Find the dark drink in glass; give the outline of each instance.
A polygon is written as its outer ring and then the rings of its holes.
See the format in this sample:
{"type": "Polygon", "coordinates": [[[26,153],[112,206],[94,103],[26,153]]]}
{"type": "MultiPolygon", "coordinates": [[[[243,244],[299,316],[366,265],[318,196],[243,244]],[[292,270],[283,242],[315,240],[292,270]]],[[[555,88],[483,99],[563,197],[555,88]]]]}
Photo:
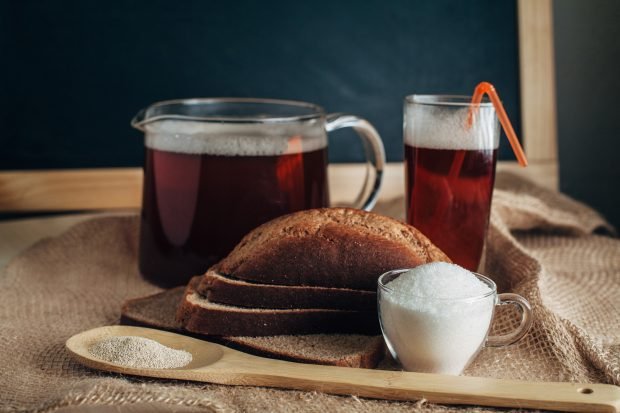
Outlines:
{"type": "Polygon", "coordinates": [[[457,150],[421,148],[405,145],[407,218],[407,222],[413,225],[428,237],[456,263],[472,271],[476,271],[482,254],[490,212],[492,192],[494,181],[497,149],[457,150]],[[454,177],[449,174],[456,162],[462,162],[460,170],[454,177]]]}
{"type": "Polygon", "coordinates": [[[406,192],[406,221],[418,229],[451,258],[454,263],[472,271],[478,271],[489,221],[499,140],[499,127],[495,111],[490,103],[484,103],[472,114],[473,122],[467,121],[471,106],[469,97],[420,95],[408,96],[405,105],[405,127],[404,132],[406,192]]]}

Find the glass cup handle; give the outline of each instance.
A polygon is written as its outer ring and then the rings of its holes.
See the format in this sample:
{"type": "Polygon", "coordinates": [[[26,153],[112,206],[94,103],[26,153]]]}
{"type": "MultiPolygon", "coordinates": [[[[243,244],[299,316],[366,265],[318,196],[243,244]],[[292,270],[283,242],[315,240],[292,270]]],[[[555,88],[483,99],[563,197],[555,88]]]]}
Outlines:
{"type": "Polygon", "coordinates": [[[343,128],[349,127],[353,128],[362,141],[366,157],[366,172],[363,186],[361,190],[353,203],[353,207],[371,211],[377,201],[378,194],[381,186],[385,161],[385,153],[383,144],[381,139],[375,128],[367,120],[352,115],[340,113],[333,113],[326,116],[326,128],[327,132],[331,132],[343,128]]]}
{"type": "Polygon", "coordinates": [[[521,310],[522,314],[520,325],[513,331],[504,335],[488,336],[486,343],[486,347],[498,347],[510,345],[515,343],[525,336],[530,329],[533,321],[530,303],[526,299],[519,295],[510,293],[498,294],[498,301],[497,305],[505,305],[510,304],[518,306],[521,310]]]}

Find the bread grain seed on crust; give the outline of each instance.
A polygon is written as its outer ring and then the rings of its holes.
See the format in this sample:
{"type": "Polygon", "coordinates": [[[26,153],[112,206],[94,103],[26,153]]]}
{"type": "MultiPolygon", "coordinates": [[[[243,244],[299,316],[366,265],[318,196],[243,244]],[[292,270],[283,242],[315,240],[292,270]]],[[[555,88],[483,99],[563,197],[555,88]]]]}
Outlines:
{"type": "Polygon", "coordinates": [[[375,291],[378,276],[391,269],[413,267],[433,261],[451,262],[449,258],[414,227],[385,216],[350,208],[325,208],[302,211],[280,217],[260,226],[245,236],[235,249],[214,268],[219,273],[233,278],[268,284],[346,288],[375,291]]]}

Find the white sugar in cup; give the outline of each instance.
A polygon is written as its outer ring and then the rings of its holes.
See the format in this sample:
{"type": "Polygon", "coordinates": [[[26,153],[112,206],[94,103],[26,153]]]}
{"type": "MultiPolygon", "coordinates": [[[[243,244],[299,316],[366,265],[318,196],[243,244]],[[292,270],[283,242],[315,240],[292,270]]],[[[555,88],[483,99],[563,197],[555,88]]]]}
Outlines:
{"type": "Polygon", "coordinates": [[[490,326],[496,299],[494,285],[482,281],[472,273],[454,264],[442,263],[430,263],[402,273],[388,282],[380,292],[380,318],[383,331],[391,351],[406,370],[459,375],[465,367],[481,348],[490,326]]]}
{"type": "MultiPolygon", "coordinates": [[[[500,301],[493,281],[484,276],[470,272],[454,264],[444,263],[430,263],[412,269],[394,270],[381,275],[378,283],[379,317],[382,331],[389,350],[394,358],[399,361],[405,370],[421,372],[459,375],[475,357],[484,345],[492,322],[495,305],[500,301]]],[[[516,341],[525,335],[531,324],[530,308],[526,300],[513,294],[507,294],[504,301],[519,305],[524,313],[521,325],[515,332],[493,338],[494,345],[505,345],[516,341]]]]}

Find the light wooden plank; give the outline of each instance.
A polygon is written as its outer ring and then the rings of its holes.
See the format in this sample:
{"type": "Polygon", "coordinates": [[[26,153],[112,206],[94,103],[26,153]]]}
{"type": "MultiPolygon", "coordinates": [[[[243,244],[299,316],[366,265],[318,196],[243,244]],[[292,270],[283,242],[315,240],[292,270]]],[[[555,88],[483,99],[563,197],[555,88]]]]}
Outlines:
{"type": "MultiPolygon", "coordinates": [[[[109,168],[103,169],[45,171],[0,172],[0,211],[49,211],[130,209],[141,208],[142,172],[141,168],[109,168]]],[[[366,168],[365,164],[331,164],[328,170],[330,185],[330,198],[333,204],[349,204],[356,196],[362,183],[366,168]]],[[[534,161],[526,168],[521,168],[514,162],[499,162],[497,170],[509,170],[551,189],[557,188],[558,165],[554,161],[538,162],[534,161]]],[[[383,183],[378,200],[385,201],[402,196],[405,187],[404,166],[401,162],[385,164],[383,183]]]]}
{"type": "Polygon", "coordinates": [[[136,208],[141,206],[142,168],[96,168],[92,169],[60,170],[14,171],[0,172],[0,211],[48,211],[71,210],[95,210],[124,208],[136,208]]]}
{"type": "MultiPolygon", "coordinates": [[[[364,164],[335,164],[330,166],[329,172],[331,201],[336,204],[349,202],[356,196],[364,171],[364,164]]],[[[555,190],[558,186],[558,166],[556,161],[533,161],[525,168],[520,167],[516,161],[500,161],[496,170],[510,172],[526,178],[546,188],[555,190]]],[[[379,197],[380,201],[387,201],[402,196],[405,190],[405,168],[402,162],[385,164],[384,179],[379,197]]]]}
{"type": "MultiPolygon", "coordinates": [[[[345,164],[330,164],[328,170],[328,174],[330,193],[330,200],[332,204],[339,205],[347,205],[352,203],[361,187],[365,173],[366,164],[358,164],[349,163],[345,164]]],[[[382,185],[379,195],[379,200],[387,200],[404,194],[404,166],[402,162],[397,163],[388,163],[384,165],[382,185]]]]}
{"type": "MultiPolygon", "coordinates": [[[[91,210],[141,208],[142,168],[94,168],[93,169],[63,170],[13,171],[0,172],[0,212],[91,210]]],[[[339,203],[352,202],[362,184],[365,171],[365,164],[334,164],[329,167],[332,201],[339,203]]],[[[401,190],[402,172],[394,171],[403,165],[398,166],[388,166],[385,173],[383,191],[387,191],[391,194],[401,190]]]]}
{"type": "Polygon", "coordinates": [[[518,17],[519,39],[522,128],[523,141],[528,159],[532,162],[557,162],[557,139],[555,74],[553,32],[552,0],[518,0],[518,17]]]}

